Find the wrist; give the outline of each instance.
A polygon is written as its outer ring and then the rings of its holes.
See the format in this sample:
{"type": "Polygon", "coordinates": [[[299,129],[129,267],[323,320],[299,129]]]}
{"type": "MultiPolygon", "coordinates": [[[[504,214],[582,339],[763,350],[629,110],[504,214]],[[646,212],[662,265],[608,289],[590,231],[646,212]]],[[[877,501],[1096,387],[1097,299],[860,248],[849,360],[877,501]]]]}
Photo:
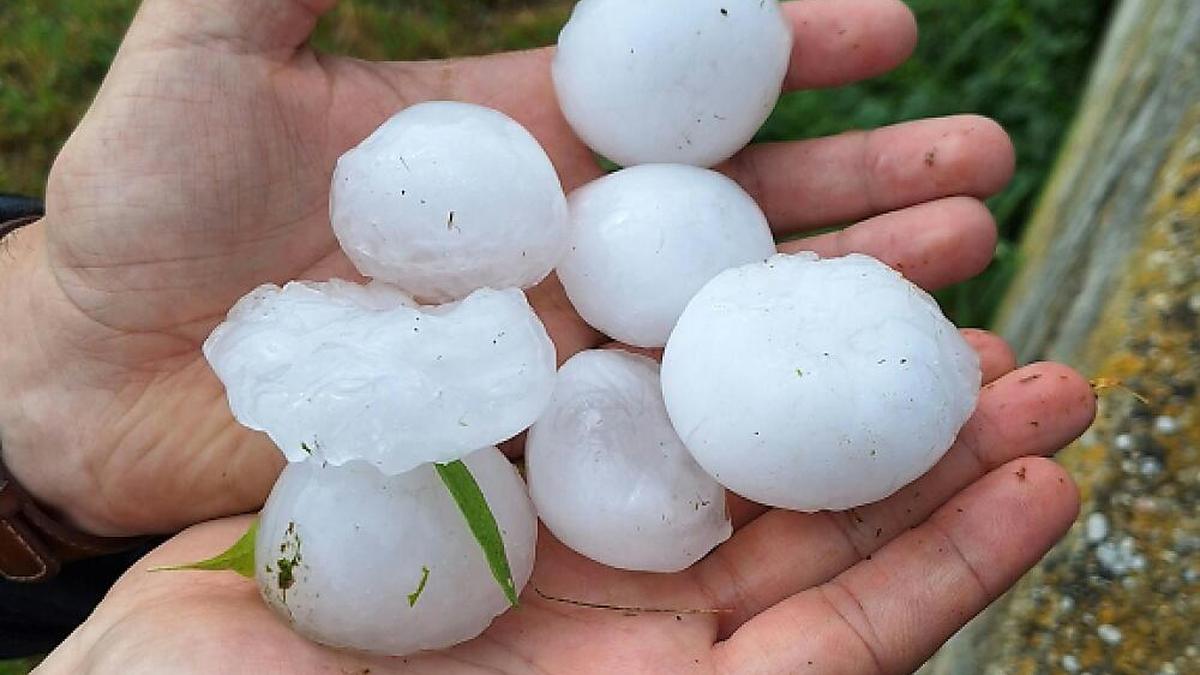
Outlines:
{"type": "Polygon", "coordinates": [[[66,456],[55,447],[70,433],[70,420],[53,419],[55,370],[66,366],[51,359],[46,345],[54,341],[44,324],[51,309],[44,289],[46,278],[53,276],[44,264],[45,220],[40,219],[10,232],[0,240],[0,446],[8,472],[33,501],[43,505],[66,523],[89,532],[102,533],[103,524],[96,522],[68,495],[67,487],[73,483],[63,462],[66,456]]]}

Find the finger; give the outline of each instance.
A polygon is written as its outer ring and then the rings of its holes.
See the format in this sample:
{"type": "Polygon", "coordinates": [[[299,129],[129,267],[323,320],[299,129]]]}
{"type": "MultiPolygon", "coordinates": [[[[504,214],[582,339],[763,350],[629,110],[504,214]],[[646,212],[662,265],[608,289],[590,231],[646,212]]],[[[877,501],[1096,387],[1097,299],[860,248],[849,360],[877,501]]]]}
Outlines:
{"type": "Polygon", "coordinates": [[[842,256],[851,253],[864,253],[879,259],[903,274],[914,283],[928,290],[935,290],[975,277],[992,262],[997,240],[997,232],[994,218],[983,203],[971,197],[950,197],[874,217],[840,230],[806,238],[785,242],[779,246],[781,252],[813,251],[825,257],[842,256]]]}
{"type": "Polygon", "coordinates": [[[788,2],[781,7],[793,28],[794,40],[789,68],[784,84],[785,90],[838,86],[883,74],[899,66],[911,55],[917,43],[918,32],[916,20],[909,8],[898,0],[809,0],[804,2],[788,2]]]}
{"type": "MultiPolygon", "coordinates": [[[[1087,381],[1065,366],[1043,362],[1009,373],[983,389],[978,408],[950,450],[936,466],[912,484],[881,502],[844,512],[801,513],[782,510],[766,511],[740,529],[734,537],[693,568],[699,582],[711,592],[717,605],[735,609],[722,620],[722,635],[728,634],[751,617],[792,594],[827,581],[925,519],[951,497],[993,469],[1020,457],[1052,454],[1083,432],[1092,420],[1096,405],[1087,381]]],[[[754,515],[749,507],[737,515],[754,515]]]]}
{"type": "Polygon", "coordinates": [[[857,131],[827,138],[753,145],[718,168],[741,184],[760,203],[777,234],[783,235],[814,228],[836,225],[948,196],[963,195],[985,198],[999,192],[1011,178],[1016,159],[1010,137],[993,121],[973,114],[902,123],[869,131],[857,131]]]}
{"type": "MultiPolygon", "coordinates": [[[[403,88],[418,99],[443,98],[480,103],[506,112],[533,131],[548,150],[568,191],[601,174],[590,153],[575,137],[561,115],[549,72],[553,51],[548,48],[428,64],[397,63],[367,64],[346,59],[329,61],[340,69],[371,71],[371,78],[385,84],[380,93],[393,109],[394,92],[403,88]]],[[[783,4],[783,10],[794,31],[793,49],[785,89],[833,86],[868,78],[895,68],[911,54],[917,39],[916,23],[910,10],[899,0],[812,0],[783,4]]],[[[343,135],[347,138],[358,138],[369,130],[364,122],[343,135]]]]}
{"type": "MultiPolygon", "coordinates": [[[[793,44],[784,90],[836,86],[855,82],[885,73],[899,66],[911,55],[917,43],[918,32],[915,18],[907,5],[899,0],[808,0],[783,3],[782,10],[793,31],[793,44]]],[[[507,65],[510,70],[528,71],[534,68],[548,70],[551,50],[544,49],[510,54],[507,65]]],[[[524,80],[504,78],[508,81],[492,83],[492,88],[524,80]]],[[[476,68],[475,59],[463,61],[472,71],[476,68]]]]}
{"type": "Polygon", "coordinates": [[[333,8],[338,0],[210,0],[202,2],[184,2],[177,0],[146,0],[130,30],[128,44],[133,47],[205,43],[238,53],[253,53],[287,58],[310,37],[320,16],[333,8]]]}
{"type": "Polygon", "coordinates": [[[980,357],[982,380],[984,385],[990,384],[1016,368],[1016,358],[1013,349],[1003,338],[986,330],[974,329],[964,329],[959,331],[980,357]]]}
{"type": "MultiPolygon", "coordinates": [[[[932,290],[973,277],[984,269],[991,260],[997,236],[994,218],[982,203],[972,198],[958,197],[921,205],[868,220],[836,232],[781,244],[780,250],[786,254],[809,249],[825,256],[838,256],[857,251],[878,258],[903,273],[915,283],[932,290]]],[[[579,351],[597,347],[603,338],[595,331],[587,327],[572,309],[559,284],[552,278],[531,293],[531,299],[558,344],[560,363],[579,351]]]]}
{"type": "Polygon", "coordinates": [[[996,470],[934,514],[926,523],[896,539],[874,556],[824,584],[792,596],[746,623],[725,643],[717,646],[719,661],[738,664],[739,673],[801,672],[804,668],[820,673],[911,672],[968,620],[1007,589],[1067,531],[1079,510],[1078,490],[1063,469],[1047,459],[1021,459],[996,470]]]}

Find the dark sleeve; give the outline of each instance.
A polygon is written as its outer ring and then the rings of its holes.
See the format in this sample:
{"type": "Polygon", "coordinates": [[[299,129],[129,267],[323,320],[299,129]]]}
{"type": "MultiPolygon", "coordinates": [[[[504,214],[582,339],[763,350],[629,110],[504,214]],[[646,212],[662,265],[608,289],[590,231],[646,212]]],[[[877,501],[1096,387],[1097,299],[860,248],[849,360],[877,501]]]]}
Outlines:
{"type": "Polygon", "coordinates": [[[0,193],[0,224],[15,220],[43,215],[43,205],[41,200],[8,194],[0,193]]]}
{"type": "Polygon", "coordinates": [[[65,564],[58,576],[48,582],[36,584],[23,584],[0,579],[0,660],[45,654],[52,650],[86,619],[120,575],[156,545],[157,541],[126,552],[65,564]]]}

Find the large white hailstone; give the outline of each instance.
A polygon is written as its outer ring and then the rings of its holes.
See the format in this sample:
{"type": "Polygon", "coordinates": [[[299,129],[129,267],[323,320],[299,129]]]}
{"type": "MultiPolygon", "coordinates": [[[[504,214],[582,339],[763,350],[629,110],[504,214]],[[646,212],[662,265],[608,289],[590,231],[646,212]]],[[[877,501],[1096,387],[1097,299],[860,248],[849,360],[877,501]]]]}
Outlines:
{"type": "Polygon", "coordinates": [[[927,471],[942,457],[975,407],[982,377],[977,356],[929,295],[877,260],[861,255],[820,260],[813,254],[779,257],[723,272],[703,288],[687,307],[666,347],[662,370],[665,403],[676,430],[703,468],[732,491],[763,504],[802,511],[846,509],[885,498],[927,471]]]}
{"type": "Polygon", "coordinates": [[[711,166],[730,157],[747,144],[769,115],[778,99],[791,54],[792,33],[775,0],[580,0],[559,38],[552,71],[560,106],[575,132],[594,150],[623,166],[655,162],[711,166]]]}
{"type": "Polygon", "coordinates": [[[687,165],[642,165],[605,176],[574,191],[569,198],[572,225],[570,245],[557,270],[566,292],[583,318],[594,327],[617,340],[641,347],[662,347],[688,301],[707,281],[728,268],[768,258],[777,252],[767,220],[753,199],[732,180],[716,172],[687,165]]]}
{"type": "MultiPolygon", "coordinates": [[[[312,460],[289,465],[280,476],[262,513],[255,547],[256,577],[266,602],[301,634],[326,645],[392,655],[446,647],[477,637],[509,605],[466,521],[431,464],[389,477],[359,461],[336,467],[312,460]]],[[[537,527],[534,510],[516,470],[497,449],[485,447],[464,459],[486,498],[499,527],[518,593],[532,575],[537,527]]]]}
{"type": "Polygon", "coordinates": [[[696,464],[672,427],[663,406],[657,363],[644,357],[613,350],[584,351],[563,364],[551,404],[531,429],[526,446],[526,466],[531,495],[543,522],[563,544],[602,564],[624,569],[657,572],[677,572],[690,566],[731,535],[731,525],[726,510],[724,489],[696,464]]]}
{"type": "Polygon", "coordinates": [[[408,296],[379,282],[363,287],[337,280],[329,282],[292,282],[281,288],[271,285],[262,286],[239,301],[206,341],[203,351],[227,390],[231,410],[238,421],[249,428],[266,432],[292,462],[312,456],[336,465],[361,459],[388,473],[401,473],[427,461],[448,461],[518,434],[534,421],[553,394],[556,350],[520,290],[479,290],[460,302],[439,306],[416,306],[408,296]]]}
{"type": "Polygon", "coordinates": [[[344,251],[364,275],[393,283],[424,302],[443,302],[464,297],[477,288],[524,288],[536,284],[550,272],[566,245],[567,216],[564,192],[549,158],[535,139],[516,122],[498,111],[466,103],[430,102],[412,106],[395,115],[338,161],[331,187],[331,223],[344,251]]]}

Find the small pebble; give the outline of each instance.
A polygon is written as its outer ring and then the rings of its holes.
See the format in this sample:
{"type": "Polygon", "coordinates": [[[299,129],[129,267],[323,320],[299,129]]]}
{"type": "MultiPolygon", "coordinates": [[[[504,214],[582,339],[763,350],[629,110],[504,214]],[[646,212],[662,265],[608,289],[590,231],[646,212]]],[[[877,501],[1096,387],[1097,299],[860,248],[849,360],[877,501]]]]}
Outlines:
{"type": "Polygon", "coordinates": [[[1109,527],[1107,518],[1104,513],[1096,512],[1089,515],[1085,522],[1085,536],[1088,542],[1095,544],[1104,540],[1107,536],[1109,527]]]}
{"type": "Polygon", "coordinates": [[[1118,543],[1113,541],[1106,541],[1097,545],[1095,553],[1100,566],[1107,572],[1115,576],[1123,576],[1131,571],[1144,569],[1146,563],[1144,557],[1138,554],[1132,538],[1126,537],[1118,543]]]}
{"type": "Polygon", "coordinates": [[[1167,278],[1169,285],[1176,288],[1185,286],[1191,279],[1191,271],[1182,266],[1173,265],[1169,265],[1166,270],[1167,278]]]}
{"type": "Polygon", "coordinates": [[[1144,476],[1150,477],[1155,476],[1162,472],[1163,468],[1162,463],[1155,458],[1149,457],[1142,460],[1139,469],[1140,473],[1144,476]]]}
{"type": "Polygon", "coordinates": [[[1138,497],[1134,503],[1134,510],[1140,513],[1153,513],[1159,511],[1159,503],[1152,497],[1138,497]]]}
{"type": "Polygon", "coordinates": [[[1059,602],[1059,610],[1064,613],[1072,611],[1074,609],[1075,603],[1074,599],[1070,596],[1063,596],[1059,602]]]}
{"type": "Polygon", "coordinates": [[[1171,263],[1172,256],[1170,252],[1165,250],[1156,250],[1148,255],[1147,260],[1147,264],[1157,267],[1165,266],[1171,263]]]}
{"type": "Polygon", "coordinates": [[[1117,449],[1123,451],[1129,451],[1134,449],[1135,443],[1132,435],[1128,433],[1123,433],[1116,436],[1114,440],[1114,444],[1117,449]]]}
{"type": "Polygon", "coordinates": [[[1076,657],[1070,654],[1062,656],[1061,663],[1063,669],[1071,673],[1077,673],[1080,669],[1080,663],[1076,657]]]}
{"type": "Polygon", "coordinates": [[[1172,530],[1172,537],[1176,550],[1181,553],[1188,553],[1200,551],[1200,535],[1193,534],[1181,528],[1176,528],[1172,530]]]}
{"type": "Polygon", "coordinates": [[[1121,631],[1111,624],[1103,624],[1097,628],[1097,633],[1101,640],[1110,645],[1116,645],[1120,643],[1123,637],[1121,631]]]}
{"type": "Polygon", "coordinates": [[[1175,418],[1168,416],[1160,416],[1155,419],[1154,428],[1157,433],[1164,435],[1173,435],[1179,431],[1179,425],[1175,418]]]}

